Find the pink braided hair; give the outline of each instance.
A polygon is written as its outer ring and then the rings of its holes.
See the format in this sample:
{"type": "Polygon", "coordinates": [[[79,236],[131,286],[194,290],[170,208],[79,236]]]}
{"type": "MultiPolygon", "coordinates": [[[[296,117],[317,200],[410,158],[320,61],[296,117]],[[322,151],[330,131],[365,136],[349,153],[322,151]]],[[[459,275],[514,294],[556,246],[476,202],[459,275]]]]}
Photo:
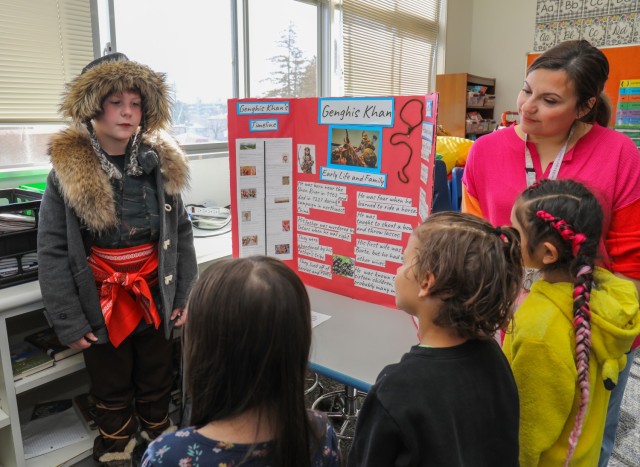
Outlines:
{"type": "MultiPolygon", "coordinates": [[[[564,464],[567,467],[575,451],[579,437],[581,433],[590,395],[589,370],[589,362],[591,342],[591,313],[589,303],[590,294],[593,281],[593,267],[585,263],[578,271],[574,285],[573,297],[574,301],[573,308],[574,318],[573,322],[576,335],[576,354],[575,358],[578,377],[578,388],[580,392],[580,402],[572,430],[569,436],[569,445],[564,464]]],[[[571,243],[573,256],[577,257],[580,252],[580,248],[587,238],[584,234],[574,232],[573,228],[564,220],[555,217],[542,209],[535,214],[557,230],[564,240],[571,243]]]]}
{"type": "Polygon", "coordinates": [[[578,254],[581,245],[586,240],[586,236],[581,233],[575,233],[570,225],[564,220],[555,217],[543,210],[538,210],[536,215],[550,224],[561,236],[566,241],[571,241],[572,253],[574,257],[578,254]]]}
{"type": "Polygon", "coordinates": [[[590,293],[593,280],[591,266],[585,265],[578,272],[573,294],[574,302],[574,328],[576,332],[576,366],[578,374],[578,386],[580,393],[580,401],[573,428],[569,436],[569,447],[564,465],[567,466],[575,450],[582,428],[590,395],[589,370],[589,362],[591,342],[591,314],[589,304],[590,293]]]}

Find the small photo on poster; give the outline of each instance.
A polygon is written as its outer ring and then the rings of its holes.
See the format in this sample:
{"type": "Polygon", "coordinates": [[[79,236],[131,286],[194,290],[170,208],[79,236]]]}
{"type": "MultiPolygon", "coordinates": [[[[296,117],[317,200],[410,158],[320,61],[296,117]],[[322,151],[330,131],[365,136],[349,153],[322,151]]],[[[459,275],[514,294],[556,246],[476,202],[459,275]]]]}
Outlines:
{"type": "Polygon", "coordinates": [[[242,236],[242,245],[243,247],[250,246],[256,246],[258,243],[258,236],[256,235],[244,235],[246,236],[242,236]]]}
{"type": "Polygon", "coordinates": [[[242,211],[241,216],[242,221],[245,222],[250,222],[251,220],[251,211],[249,210],[244,210],[246,211],[242,211]]]}
{"type": "Polygon", "coordinates": [[[354,259],[346,256],[334,254],[333,257],[332,268],[333,274],[353,278],[355,269],[354,259]]]}
{"type": "Polygon", "coordinates": [[[329,149],[328,166],[335,168],[339,168],[365,172],[380,173],[381,159],[381,152],[382,130],[380,127],[344,126],[331,126],[329,129],[329,149]]]}
{"type": "Polygon", "coordinates": [[[255,188],[243,188],[240,190],[241,194],[241,198],[244,199],[255,199],[257,196],[257,189],[255,188]]]}
{"type": "Polygon", "coordinates": [[[277,255],[289,254],[290,252],[290,244],[286,243],[284,244],[276,244],[274,253],[277,255]]]}
{"type": "Polygon", "coordinates": [[[433,116],[433,101],[429,99],[430,100],[426,100],[426,106],[425,117],[428,118],[432,118],[433,116]]]}
{"type": "Polygon", "coordinates": [[[256,166],[241,166],[240,169],[240,175],[243,176],[256,176],[257,172],[256,166]]]}
{"type": "Polygon", "coordinates": [[[282,231],[285,232],[289,232],[291,229],[291,221],[287,219],[288,220],[282,220],[282,231]]]}
{"type": "Polygon", "coordinates": [[[254,152],[257,148],[257,143],[254,141],[247,141],[239,144],[239,150],[242,152],[249,151],[254,152]]]}
{"type": "Polygon", "coordinates": [[[290,176],[286,175],[288,176],[282,176],[282,184],[283,186],[290,185],[290,176]]]}
{"type": "Polygon", "coordinates": [[[311,144],[298,144],[298,173],[312,174],[316,174],[316,164],[315,145],[311,144]]]}

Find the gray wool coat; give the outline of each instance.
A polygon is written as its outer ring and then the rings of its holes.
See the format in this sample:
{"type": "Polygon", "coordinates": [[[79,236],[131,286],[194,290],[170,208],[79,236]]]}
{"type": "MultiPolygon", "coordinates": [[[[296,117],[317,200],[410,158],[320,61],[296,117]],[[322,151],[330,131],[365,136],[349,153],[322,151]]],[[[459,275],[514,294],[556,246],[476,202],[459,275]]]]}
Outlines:
{"type": "MultiPolygon", "coordinates": [[[[86,129],[76,125],[53,136],[50,151],[53,168],[48,177],[46,190],[41,204],[37,244],[39,281],[47,316],[62,344],[74,342],[91,331],[99,338],[98,343],[107,343],[108,336],[93,275],[87,261],[90,246],[88,232],[99,233],[118,225],[111,184],[93,151],[86,129]]],[[[158,131],[144,136],[139,152],[140,165],[148,170],[155,167],[160,215],[160,227],[158,281],[162,303],[156,304],[161,317],[165,336],[169,338],[174,324],[170,320],[171,311],[186,304],[190,289],[197,276],[197,264],[193,242],[192,227],[179,193],[188,185],[188,167],[186,157],[175,141],[164,132],[158,131]]]]}

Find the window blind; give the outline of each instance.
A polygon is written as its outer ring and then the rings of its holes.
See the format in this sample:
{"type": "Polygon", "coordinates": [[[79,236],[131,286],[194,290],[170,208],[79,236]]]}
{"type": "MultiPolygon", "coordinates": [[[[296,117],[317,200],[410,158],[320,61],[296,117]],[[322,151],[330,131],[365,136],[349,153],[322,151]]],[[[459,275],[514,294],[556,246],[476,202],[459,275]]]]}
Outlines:
{"type": "Polygon", "coordinates": [[[344,93],[350,96],[419,94],[429,92],[439,26],[439,18],[440,0],[342,0],[343,21],[344,93]]]}
{"type": "Polygon", "coordinates": [[[86,0],[0,0],[0,123],[43,122],[61,121],[63,117],[57,112],[65,82],[74,78],[93,57],[90,2],[86,0]]]}

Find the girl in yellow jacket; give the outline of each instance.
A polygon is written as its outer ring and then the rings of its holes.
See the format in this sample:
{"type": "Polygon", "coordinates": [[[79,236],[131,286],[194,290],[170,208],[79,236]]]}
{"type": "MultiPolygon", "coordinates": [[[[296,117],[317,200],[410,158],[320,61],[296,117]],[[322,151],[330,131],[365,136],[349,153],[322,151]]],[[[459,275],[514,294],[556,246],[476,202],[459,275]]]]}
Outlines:
{"type": "Polygon", "coordinates": [[[520,461],[522,467],[539,466],[596,466],[599,458],[610,391],[616,384],[619,371],[625,367],[627,352],[640,329],[637,291],[633,283],[619,278],[594,264],[601,236],[603,217],[602,209],[593,194],[579,183],[569,180],[544,180],[528,189],[516,200],[511,217],[512,225],[520,232],[524,266],[540,269],[542,278],[534,283],[529,294],[519,307],[503,345],[503,349],[512,367],[520,398],[520,461]]]}

